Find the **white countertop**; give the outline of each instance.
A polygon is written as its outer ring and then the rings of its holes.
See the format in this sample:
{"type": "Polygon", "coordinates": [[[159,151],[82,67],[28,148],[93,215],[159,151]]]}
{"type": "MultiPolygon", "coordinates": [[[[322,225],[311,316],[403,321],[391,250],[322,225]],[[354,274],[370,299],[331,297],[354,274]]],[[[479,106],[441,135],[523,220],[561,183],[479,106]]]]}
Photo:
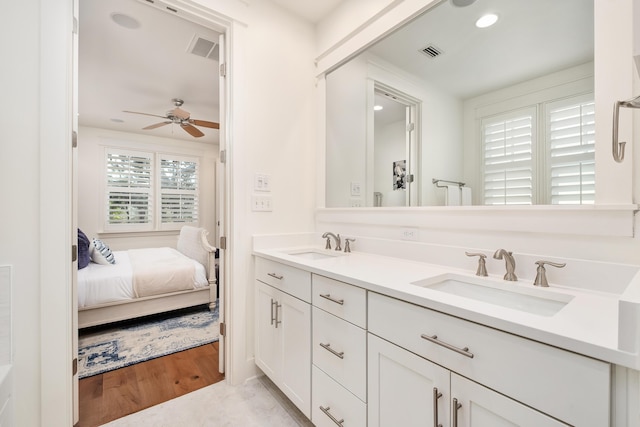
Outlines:
{"type": "Polygon", "coordinates": [[[309,248],[290,247],[270,249],[255,249],[254,255],[306,270],[310,272],[355,285],[363,288],[487,326],[611,363],[640,370],[640,358],[638,354],[618,349],[619,300],[620,295],[559,286],[551,283],[549,288],[533,288],[531,281],[505,282],[501,277],[491,276],[487,279],[511,286],[536,289],[536,292],[571,295],[573,299],[558,312],[550,316],[538,315],[474,300],[411,284],[413,282],[448,273],[474,278],[474,272],[385,256],[354,252],[338,256],[314,260],[305,259],[288,253],[309,248]]]}

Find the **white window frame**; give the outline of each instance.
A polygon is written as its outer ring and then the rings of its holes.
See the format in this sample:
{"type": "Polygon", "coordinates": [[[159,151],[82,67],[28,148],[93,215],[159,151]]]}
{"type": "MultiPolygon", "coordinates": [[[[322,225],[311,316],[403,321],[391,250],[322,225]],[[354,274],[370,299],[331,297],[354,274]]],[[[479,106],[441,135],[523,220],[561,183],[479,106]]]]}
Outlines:
{"type": "Polygon", "coordinates": [[[104,149],[104,168],[102,172],[104,176],[102,222],[104,232],[145,232],[179,230],[184,225],[198,226],[200,214],[200,191],[201,159],[196,156],[190,156],[145,150],[131,150],[113,146],[109,146],[104,149]],[[136,189],[132,192],[149,193],[149,222],[142,224],[111,224],[109,218],[109,196],[112,191],[117,191],[117,186],[114,190],[108,184],[108,178],[107,171],[109,154],[114,154],[143,157],[150,159],[151,170],[150,175],[150,189],[136,189]],[[192,162],[196,164],[196,190],[164,190],[165,193],[178,194],[189,194],[194,196],[196,208],[196,220],[187,222],[162,222],[162,197],[163,191],[161,181],[161,164],[162,160],[186,162],[192,162]]]}

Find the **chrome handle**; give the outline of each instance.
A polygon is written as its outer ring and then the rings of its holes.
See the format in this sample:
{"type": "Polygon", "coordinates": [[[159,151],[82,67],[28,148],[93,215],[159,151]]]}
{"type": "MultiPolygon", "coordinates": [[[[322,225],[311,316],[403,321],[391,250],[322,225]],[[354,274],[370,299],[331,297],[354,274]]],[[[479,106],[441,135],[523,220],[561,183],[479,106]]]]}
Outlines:
{"type": "Polygon", "coordinates": [[[321,343],[319,345],[323,348],[331,353],[337,357],[341,359],[344,359],[344,352],[338,352],[335,350],[331,348],[329,343],[325,344],[321,343]]]}
{"type": "Polygon", "coordinates": [[[322,295],[324,294],[319,294],[319,296],[326,299],[338,304],[342,305],[344,304],[344,300],[342,299],[336,299],[332,297],[331,296],[330,294],[322,295]]]}
{"type": "Polygon", "coordinates": [[[473,353],[469,352],[469,347],[459,348],[445,342],[441,341],[437,339],[437,335],[429,336],[421,333],[421,338],[456,352],[470,358],[474,357],[473,353]]]}
{"type": "Polygon", "coordinates": [[[274,323],[275,318],[274,317],[274,304],[276,304],[278,303],[273,301],[275,300],[271,299],[271,325],[275,324],[274,323]]]}
{"type": "Polygon", "coordinates": [[[458,427],[458,410],[463,406],[458,402],[457,398],[453,398],[453,414],[452,427],[458,427]]]}
{"type": "Polygon", "coordinates": [[[274,278],[278,280],[282,280],[283,278],[283,276],[282,275],[278,275],[275,273],[267,273],[267,275],[274,278]]]}
{"type": "Polygon", "coordinates": [[[327,407],[319,406],[320,410],[326,415],[336,424],[339,426],[343,426],[344,420],[344,419],[339,420],[336,418],[329,412],[330,408],[331,407],[327,407]]]}
{"type": "Polygon", "coordinates": [[[279,315],[278,314],[278,309],[282,307],[282,305],[277,303],[277,301],[276,300],[275,311],[275,328],[278,328],[278,324],[282,323],[282,321],[278,319],[279,315]]]}
{"type": "Polygon", "coordinates": [[[439,423],[438,418],[438,400],[441,396],[442,398],[442,392],[441,394],[435,386],[433,389],[433,401],[434,423],[434,427],[442,427],[442,424],[439,423]]]}

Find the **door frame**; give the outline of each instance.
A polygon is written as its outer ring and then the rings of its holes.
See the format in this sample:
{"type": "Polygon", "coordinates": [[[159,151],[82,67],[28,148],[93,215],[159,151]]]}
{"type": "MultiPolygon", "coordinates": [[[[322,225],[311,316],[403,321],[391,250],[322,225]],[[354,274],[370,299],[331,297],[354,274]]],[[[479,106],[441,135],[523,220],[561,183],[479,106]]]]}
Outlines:
{"type": "MultiPolygon", "coordinates": [[[[39,331],[40,335],[40,417],[42,425],[69,426],[74,424],[74,386],[72,361],[76,356],[73,351],[73,334],[77,333],[73,324],[73,292],[72,285],[76,272],[72,257],[71,246],[76,244],[73,224],[74,212],[72,183],[74,178],[72,145],[74,93],[73,86],[73,29],[78,27],[74,20],[74,0],[52,0],[40,3],[40,15],[34,18],[40,20],[40,91],[39,102],[41,114],[39,119],[40,137],[40,207],[39,216],[41,245],[39,249],[40,299],[36,302],[40,307],[39,331]]],[[[226,63],[231,56],[234,21],[210,9],[182,0],[165,0],[164,2],[182,13],[226,35],[226,63]]],[[[225,195],[226,211],[229,215],[233,212],[228,193],[231,185],[229,148],[232,142],[227,137],[227,166],[225,170],[225,195]]],[[[225,108],[227,108],[226,124],[230,125],[232,117],[230,113],[231,83],[228,70],[225,86],[227,97],[225,108]]],[[[227,377],[232,375],[229,353],[231,337],[227,328],[225,355],[227,377]]],[[[229,273],[222,281],[225,290],[229,290],[229,273]]],[[[225,266],[230,266],[231,252],[227,251],[225,266]]],[[[228,236],[229,223],[222,232],[228,236]]],[[[226,305],[228,320],[231,307],[226,305]]]]}

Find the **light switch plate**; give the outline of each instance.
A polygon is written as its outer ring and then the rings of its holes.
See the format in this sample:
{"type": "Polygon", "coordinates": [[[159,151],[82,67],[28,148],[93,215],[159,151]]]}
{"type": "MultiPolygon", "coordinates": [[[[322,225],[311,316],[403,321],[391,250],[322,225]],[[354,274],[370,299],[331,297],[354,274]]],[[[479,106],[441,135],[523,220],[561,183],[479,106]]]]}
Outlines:
{"type": "Polygon", "coordinates": [[[258,173],[254,175],[254,191],[270,192],[270,175],[266,174],[260,174],[258,173]]]}
{"type": "Polygon", "coordinates": [[[351,192],[350,190],[351,196],[360,196],[361,194],[361,186],[360,182],[354,182],[356,181],[350,183],[351,192]]]}
{"type": "Polygon", "coordinates": [[[252,211],[259,212],[272,212],[272,197],[263,195],[253,195],[252,198],[252,211]]]}

